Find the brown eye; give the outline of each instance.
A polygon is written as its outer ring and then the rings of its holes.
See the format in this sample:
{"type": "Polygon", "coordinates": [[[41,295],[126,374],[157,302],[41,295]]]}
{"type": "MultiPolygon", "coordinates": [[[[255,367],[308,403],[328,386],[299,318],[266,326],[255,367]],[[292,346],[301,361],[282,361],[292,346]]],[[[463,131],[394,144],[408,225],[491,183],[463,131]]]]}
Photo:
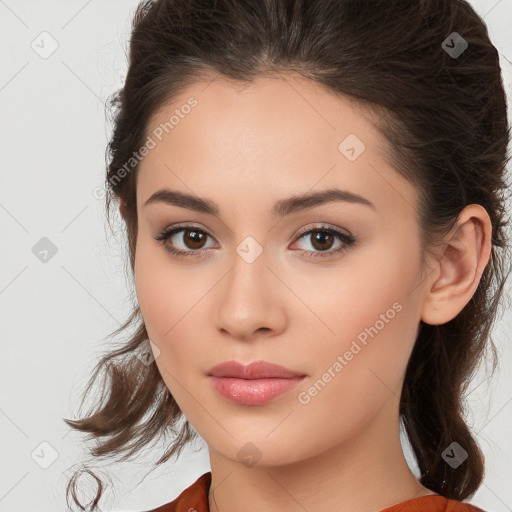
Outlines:
{"type": "Polygon", "coordinates": [[[190,249],[201,249],[203,246],[207,236],[209,236],[199,230],[193,229],[187,229],[183,231],[183,235],[182,239],[187,247],[190,249]]]}
{"type": "Polygon", "coordinates": [[[350,234],[333,227],[321,226],[311,229],[302,231],[295,242],[307,241],[310,247],[301,247],[303,255],[309,258],[324,258],[334,256],[350,248],[355,245],[357,240],[350,234]]]}
{"type": "Polygon", "coordinates": [[[335,237],[329,232],[321,230],[310,231],[311,241],[312,239],[312,246],[316,249],[320,251],[328,250],[334,245],[335,237]],[[313,234],[315,236],[311,236],[313,234]]]}
{"type": "Polygon", "coordinates": [[[154,239],[161,242],[165,250],[178,257],[200,256],[206,252],[205,244],[210,236],[207,232],[193,226],[182,225],[164,230],[154,239]]]}

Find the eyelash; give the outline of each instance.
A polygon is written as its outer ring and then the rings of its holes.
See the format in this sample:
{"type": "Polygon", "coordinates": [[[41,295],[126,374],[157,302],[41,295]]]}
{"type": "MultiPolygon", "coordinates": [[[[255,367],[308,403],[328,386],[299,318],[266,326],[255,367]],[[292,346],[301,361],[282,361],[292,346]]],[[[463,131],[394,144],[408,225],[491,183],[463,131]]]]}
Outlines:
{"type": "MultiPolygon", "coordinates": [[[[328,233],[337,237],[343,244],[337,249],[330,251],[319,251],[319,252],[303,250],[298,250],[307,257],[312,259],[332,257],[349,249],[357,243],[357,239],[353,236],[334,228],[322,225],[317,227],[306,229],[300,232],[294,241],[294,243],[307,235],[316,232],[328,233]]],[[[189,258],[199,257],[209,249],[181,251],[165,243],[171,236],[181,231],[195,231],[213,238],[208,232],[193,225],[183,225],[181,224],[164,230],[154,238],[156,241],[161,242],[165,250],[172,254],[175,258],[189,258]]]]}

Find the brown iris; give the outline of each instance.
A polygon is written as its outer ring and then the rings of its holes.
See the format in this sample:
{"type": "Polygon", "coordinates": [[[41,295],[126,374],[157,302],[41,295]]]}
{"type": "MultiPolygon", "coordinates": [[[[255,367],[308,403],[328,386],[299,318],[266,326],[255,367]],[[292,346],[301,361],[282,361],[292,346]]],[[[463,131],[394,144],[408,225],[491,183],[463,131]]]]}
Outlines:
{"type": "Polygon", "coordinates": [[[312,236],[312,244],[315,249],[320,250],[327,250],[331,248],[334,240],[334,236],[326,231],[322,231],[318,230],[319,231],[312,232],[310,236],[312,236]],[[331,243],[327,244],[328,246],[324,245],[329,238],[331,243]],[[317,234],[313,236],[313,233],[317,234]],[[319,246],[316,245],[319,244],[319,246]]]}

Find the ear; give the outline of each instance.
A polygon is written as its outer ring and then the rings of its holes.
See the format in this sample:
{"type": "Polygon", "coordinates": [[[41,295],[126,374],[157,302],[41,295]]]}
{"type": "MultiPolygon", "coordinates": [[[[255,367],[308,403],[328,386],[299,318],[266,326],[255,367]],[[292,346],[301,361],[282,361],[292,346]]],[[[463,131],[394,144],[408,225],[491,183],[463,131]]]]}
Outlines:
{"type": "Polygon", "coordinates": [[[487,211],[480,205],[474,204],[468,206],[462,211],[454,228],[447,236],[437,257],[433,268],[430,272],[425,289],[426,294],[422,309],[421,320],[427,324],[438,325],[446,323],[455,318],[471,299],[478,286],[482,274],[489,261],[491,253],[491,247],[492,225],[487,211]]]}
{"type": "Polygon", "coordinates": [[[126,222],[127,214],[127,205],[120,197],[119,200],[118,205],[120,214],[124,221],[126,222]]]}

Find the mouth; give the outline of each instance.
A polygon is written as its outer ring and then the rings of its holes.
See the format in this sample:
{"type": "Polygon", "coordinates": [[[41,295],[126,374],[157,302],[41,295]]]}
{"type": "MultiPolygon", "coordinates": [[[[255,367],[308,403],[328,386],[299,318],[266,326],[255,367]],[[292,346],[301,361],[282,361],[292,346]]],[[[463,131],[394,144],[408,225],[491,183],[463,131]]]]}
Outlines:
{"type": "Polygon", "coordinates": [[[267,403],[276,397],[293,389],[309,377],[305,374],[291,370],[279,365],[262,361],[257,361],[247,365],[243,365],[235,361],[228,361],[212,367],[207,375],[214,389],[223,397],[233,403],[253,406],[267,403]]]}
{"type": "Polygon", "coordinates": [[[304,376],[303,373],[291,370],[282,366],[264,361],[256,361],[245,365],[233,360],[218,364],[209,370],[208,375],[216,377],[228,377],[242,379],[256,379],[279,378],[284,379],[295,378],[304,376]]]}
{"type": "Polygon", "coordinates": [[[241,405],[262,405],[270,401],[276,397],[295,388],[302,382],[307,379],[308,376],[292,378],[245,379],[241,379],[228,377],[219,377],[209,376],[214,389],[222,396],[232,402],[241,405]]]}

